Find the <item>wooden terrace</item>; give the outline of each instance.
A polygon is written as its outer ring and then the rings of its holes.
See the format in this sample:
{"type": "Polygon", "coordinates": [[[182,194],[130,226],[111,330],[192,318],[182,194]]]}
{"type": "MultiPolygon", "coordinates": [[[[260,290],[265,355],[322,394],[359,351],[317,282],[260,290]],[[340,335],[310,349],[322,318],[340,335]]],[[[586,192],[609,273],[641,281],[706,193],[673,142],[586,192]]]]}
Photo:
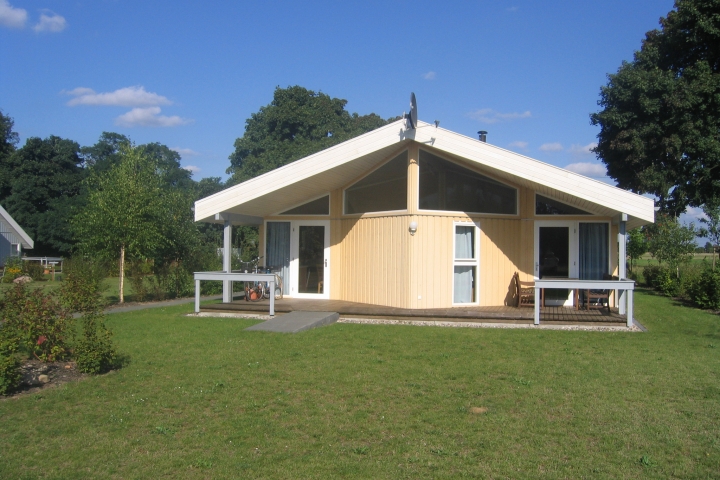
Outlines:
{"type": "MultiPolygon", "coordinates": [[[[275,301],[275,314],[281,314],[296,311],[327,311],[338,312],[342,318],[362,318],[400,320],[466,322],[533,324],[535,311],[531,308],[519,308],[507,306],[479,307],[462,307],[431,309],[408,309],[334,300],[285,298],[275,301]]],[[[621,315],[615,310],[577,310],[573,307],[543,307],[540,311],[540,319],[543,324],[568,325],[627,326],[626,315],[621,315]]],[[[269,299],[256,302],[247,302],[243,299],[235,299],[230,303],[201,304],[200,312],[211,312],[260,314],[267,315],[269,308],[269,299]]]]}

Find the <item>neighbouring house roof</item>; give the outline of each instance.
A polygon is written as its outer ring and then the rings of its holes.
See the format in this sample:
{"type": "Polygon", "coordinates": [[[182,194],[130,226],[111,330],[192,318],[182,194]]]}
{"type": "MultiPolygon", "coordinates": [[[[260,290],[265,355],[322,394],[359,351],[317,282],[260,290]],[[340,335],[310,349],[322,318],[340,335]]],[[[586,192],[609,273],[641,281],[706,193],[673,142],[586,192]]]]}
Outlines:
{"type": "Polygon", "coordinates": [[[21,228],[4,208],[0,205],[0,233],[11,233],[21,240],[22,247],[25,249],[33,249],[34,243],[27,233],[21,228]]]}
{"type": "Polygon", "coordinates": [[[654,200],[581,175],[424,122],[419,122],[416,129],[406,129],[404,119],[392,123],[229,188],[195,202],[195,221],[218,222],[222,215],[232,213],[237,223],[259,223],[263,217],[278,213],[310,199],[343,187],[414,141],[429,150],[465,164],[476,165],[496,177],[551,197],[595,214],[605,216],[628,215],[628,229],[654,222],[654,200]]]}

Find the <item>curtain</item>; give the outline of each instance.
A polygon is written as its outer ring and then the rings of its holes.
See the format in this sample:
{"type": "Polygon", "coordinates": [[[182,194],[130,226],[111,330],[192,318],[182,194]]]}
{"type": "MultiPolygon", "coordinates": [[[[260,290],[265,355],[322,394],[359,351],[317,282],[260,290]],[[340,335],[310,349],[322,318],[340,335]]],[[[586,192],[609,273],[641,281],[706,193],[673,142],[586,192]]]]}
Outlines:
{"type": "Polygon", "coordinates": [[[455,235],[455,259],[474,259],[474,241],[473,236],[475,228],[474,226],[456,226],[455,235]]]}
{"type": "Polygon", "coordinates": [[[290,274],[289,276],[290,260],[290,222],[267,222],[267,227],[266,258],[265,265],[281,276],[283,283],[283,294],[289,294],[290,274]]]}
{"type": "MultiPolygon", "coordinates": [[[[474,285],[475,267],[471,265],[456,265],[454,267],[454,286],[453,299],[454,303],[472,303],[474,300],[474,285]]],[[[474,240],[475,226],[455,226],[455,260],[464,260],[475,259],[474,244],[474,240]]]]}
{"type": "Polygon", "coordinates": [[[609,254],[608,237],[608,224],[604,223],[579,223],[579,240],[579,274],[581,279],[596,280],[602,280],[604,274],[608,273],[609,254]]]}
{"type": "Polygon", "coordinates": [[[472,303],[474,300],[474,276],[475,266],[454,266],[454,290],[453,303],[472,303]]]}

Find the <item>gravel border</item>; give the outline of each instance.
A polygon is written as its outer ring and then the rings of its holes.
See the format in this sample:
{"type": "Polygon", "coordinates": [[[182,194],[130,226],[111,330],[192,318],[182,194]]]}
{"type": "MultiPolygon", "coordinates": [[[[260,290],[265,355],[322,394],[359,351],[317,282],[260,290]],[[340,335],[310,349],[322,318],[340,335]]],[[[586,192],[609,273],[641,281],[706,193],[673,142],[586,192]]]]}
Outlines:
{"type": "Polygon", "coordinates": [[[629,328],[625,326],[601,326],[581,325],[523,324],[492,322],[460,322],[438,321],[399,320],[381,319],[357,318],[345,318],[341,317],[337,323],[373,324],[390,325],[433,326],[457,328],[489,328],[512,329],[536,329],[559,330],[595,331],[604,332],[642,332],[642,330],[635,325],[629,328]]]}
{"type": "MultiPolygon", "coordinates": [[[[455,328],[489,328],[512,329],[536,329],[576,331],[617,332],[629,332],[640,333],[644,331],[636,325],[630,328],[623,326],[563,325],[539,324],[541,325],[494,322],[468,322],[401,320],[341,317],[336,323],[363,324],[392,325],[425,326],[435,326],[455,328]]],[[[270,320],[270,315],[252,314],[200,312],[190,314],[186,316],[232,318],[247,318],[263,320],[270,320]]]]}

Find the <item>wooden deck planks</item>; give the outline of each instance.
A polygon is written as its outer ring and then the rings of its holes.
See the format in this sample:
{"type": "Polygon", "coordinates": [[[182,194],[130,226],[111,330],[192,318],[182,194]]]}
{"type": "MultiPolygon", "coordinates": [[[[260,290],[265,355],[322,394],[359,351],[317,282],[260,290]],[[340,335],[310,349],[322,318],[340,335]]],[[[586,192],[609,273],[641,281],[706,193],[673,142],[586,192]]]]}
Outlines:
{"type": "MultiPolygon", "coordinates": [[[[338,312],[342,317],[435,320],[439,319],[458,322],[489,321],[527,323],[533,323],[533,309],[505,306],[483,307],[462,307],[439,309],[405,309],[337,300],[295,299],[286,298],[275,302],[275,310],[277,314],[299,311],[329,311],[338,312]]],[[[597,310],[585,311],[562,307],[546,307],[541,310],[541,322],[564,324],[577,324],[600,323],[604,325],[626,325],[625,316],[617,313],[597,310]]],[[[201,312],[267,313],[269,301],[249,302],[241,300],[230,303],[207,304],[201,305],[201,312]]]]}

